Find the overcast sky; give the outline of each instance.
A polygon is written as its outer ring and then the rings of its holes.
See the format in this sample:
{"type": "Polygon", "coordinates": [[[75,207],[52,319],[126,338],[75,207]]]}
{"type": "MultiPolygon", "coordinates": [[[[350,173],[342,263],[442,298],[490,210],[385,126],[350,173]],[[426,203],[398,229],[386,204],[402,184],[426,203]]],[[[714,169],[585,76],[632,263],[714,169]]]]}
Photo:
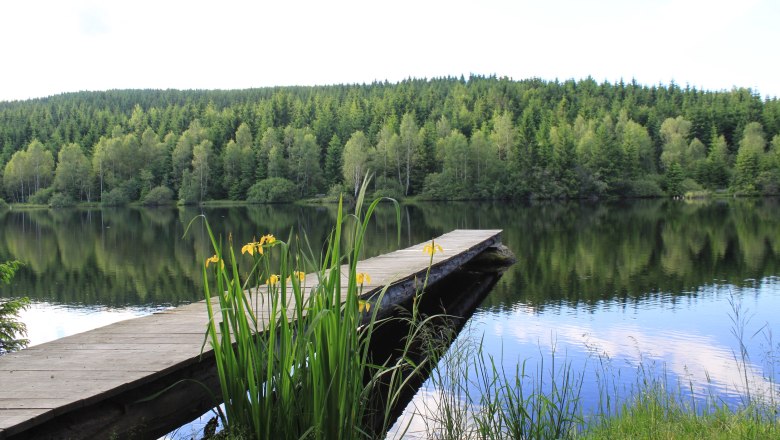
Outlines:
{"type": "Polygon", "coordinates": [[[677,83],[712,90],[750,87],[762,95],[780,96],[780,0],[610,0],[428,1],[424,0],[362,1],[215,0],[210,2],[161,0],[1,0],[0,11],[0,100],[16,100],[75,91],[137,88],[226,89],[287,85],[318,85],[350,83],[476,74],[506,76],[515,79],[539,77],[547,80],[592,77],[599,81],[636,80],[643,85],[677,83]]]}

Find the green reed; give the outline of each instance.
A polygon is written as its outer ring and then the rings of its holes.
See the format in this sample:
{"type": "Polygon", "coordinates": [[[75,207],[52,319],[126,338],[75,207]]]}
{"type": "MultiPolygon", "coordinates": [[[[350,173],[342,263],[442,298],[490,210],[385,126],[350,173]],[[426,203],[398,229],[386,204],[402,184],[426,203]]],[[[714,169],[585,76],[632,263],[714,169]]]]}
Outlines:
{"type": "MultiPolygon", "coordinates": [[[[387,425],[389,410],[405,381],[404,373],[417,367],[404,364],[404,356],[392,364],[374,365],[369,357],[369,343],[377,321],[377,308],[370,305],[380,303],[384,290],[373,298],[362,300],[363,285],[371,275],[357,273],[356,264],[360,258],[368,222],[381,199],[375,200],[362,212],[365,183],[353,214],[346,216],[340,200],[335,226],[318,262],[299,251],[291,251],[292,235],[286,242],[269,235],[244,245],[241,250],[252,257],[251,269],[243,274],[239,271],[240,261],[230,238],[224,248],[205,223],[215,253],[204,266],[203,275],[209,318],[207,338],[213,348],[225,410],[219,412],[222,424],[231,435],[253,438],[289,438],[336,439],[371,438],[380,435],[370,428],[378,417],[384,430],[387,425]],[[378,397],[372,393],[380,382],[386,385],[384,395],[378,397]],[[303,276],[307,267],[316,267],[316,279],[303,276]]],[[[400,229],[400,210],[396,202],[398,224],[400,229]]]]}
{"type": "Polygon", "coordinates": [[[734,353],[735,369],[740,373],[741,383],[735,385],[740,390],[741,400],[739,405],[728,405],[718,396],[711,392],[703,401],[698,401],[693,392],[693,382],[670,384],[665,369],[660,375],[650,366],[640,362],[637,383],[626,398],[621,398],[618,392],[613,392],[612,401],[617,403],[613,406],[597,415],[580,437],[588,439],[634,438],[639,439],[668,438],[673,439],[780,439],[780,424],[778,402],[780,391],[776,382],[779,346],[774,345],[771,329],[767,323],[752,335],[764,334],[768,347],[764,354],[764,368],[762,379],[767,382],[763,385],[755,383],[750,376],[752,362],[746,345],[749,334],[747,330],[750,319],[748,311],[732,295],[729,300],[731,310],[729,317],[732,325],[730,330],[737,343],[737,349],[734,353]],[[687,398],[682,391],[687,388],[687,398]]]}
{"type": "Polygon", "coordinates": [[[775,345],[769,325],[765,324],[752,336],[763,335],[767,349],[762,355],[764,359],[763,386],[752,383],[748,370],[751,364],[746,342],[749,316],[739,303],[731,302],[732,333],[738,342],[738,350],[734,353],[735,367],[740,373],[743,383],[736,384],[744,395],[740,405],[728,405],[714,393],[703,400],[695,396],[693,382],[672,384],[664,367],[660,372],[653,363],[643,359],[636,368],[636,381],[626,390],[619,387],[620,371],[613,368],[608,358],[598,356],[595,363],[600,405],[592,412],[584,414],[580,402],[585,371],[575,371],[571,363],[558,357],[554,343],[551,355],[540,354],[537,369],[529,371],[526,361],[519,362],[514,368],[504,369],[503,363],[484,353],[483,345],[472,338],[464,338],[452,345],[431,343],[428,350],[443,357],[431,376],[435,395],[433,399],[425,399],[416,412],[425,424],[425,437],[441,439],[653,439],[657,438],[680,439],[714,438],[780,439],[779,401],[780,391],[776,382],[780,345],[775,345]]]}
{"type": "Polygon", "coordinates": [[[549,368],[542,359],[535,371],[528,371],[526,362],[519,363],[508,372],[494,357],[484,354],[482,342],[477,343],[467,340],[460,340],[448,348],[443,344],[439,349],[447,350],[440,363],[432,372],[431,379],[437,394],[425,408],[418,408],[426,428],[426,437],[442,439],[550,439],[573,438],[583,422],[579,405],[584,373],[575,373],[569,362],[561,362],[553,349],[549,368]]]}

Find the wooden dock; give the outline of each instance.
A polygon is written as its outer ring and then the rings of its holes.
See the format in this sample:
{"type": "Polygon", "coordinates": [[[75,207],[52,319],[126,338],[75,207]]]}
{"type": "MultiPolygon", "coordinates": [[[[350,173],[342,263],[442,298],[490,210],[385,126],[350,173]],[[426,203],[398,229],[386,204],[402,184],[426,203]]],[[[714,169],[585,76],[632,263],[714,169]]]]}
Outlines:
{"type": "MultiPolygon", "coordinates": [[[[172,419],[184,423],[197,417],[215,404],[205,388],[220,396],[211,352],[207,345],[201,355],[208,318],[204,302],[199,302],[128,320],[33,347],[0,357],[0,439],[27,438],[152,438],[167,433],[172,419]]],[[[364,297],[389,285],[381,307],[402,302],[422,286],[431,257],[422,251],[427,242],[358,262],[358,271],[370,274],[372,284],[364,287],[364,297]]],[[[456,230],[435,238],[435,243],[443,248],[444,252],[434,254],[428,284],[435,283],[500,240],[500,230],[456,230]]],[[[308,274],[305,285],[316,283],[316,274],[308,274]]]]}

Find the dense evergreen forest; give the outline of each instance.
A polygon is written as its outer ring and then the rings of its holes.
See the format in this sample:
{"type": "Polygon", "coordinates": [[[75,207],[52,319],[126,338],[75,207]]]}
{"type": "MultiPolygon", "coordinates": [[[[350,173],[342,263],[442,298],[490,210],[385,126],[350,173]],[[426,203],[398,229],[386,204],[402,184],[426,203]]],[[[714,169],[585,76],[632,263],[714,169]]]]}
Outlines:
{"type": "Polygon", "coordinates": [[[466,78],[411,79],[395,84],[385,83],[307,87],[284,87],[229,91],[125,90],[71,93],[46,98],[0,103],[0,168],[7,200],[64,206],[79,201],[99,201],[110,206],[139,200],[152,204],[175,200],[190,203],[219,199],[265,202],[288,201],[323,194],[356,191],[368,170],[375,176],[370,187],[378,195],[455,199],[647,197],[709,191],[727,191],[739,194],[780,194],[780,100],[760,97],[749,89],[712,92],[670,85],[646,86],[633,83],[598,83],[593,80],[543,81],[474,76],[466,78]]]}

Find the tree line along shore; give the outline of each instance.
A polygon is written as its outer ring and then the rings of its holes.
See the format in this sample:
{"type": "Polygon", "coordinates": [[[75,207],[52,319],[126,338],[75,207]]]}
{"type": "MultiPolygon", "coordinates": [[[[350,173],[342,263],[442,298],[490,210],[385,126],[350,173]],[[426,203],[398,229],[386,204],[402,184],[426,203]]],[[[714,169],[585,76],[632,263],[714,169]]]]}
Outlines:
{"type": "Polygon", "coordinates": [[[120,90],[72,93],[24,101],[0,102],[0,163],[5,201],[66,206],[81,202],[119,205],[136,201],[149,204],[177,202],[191,204],[217,200],[247,201],[251,203],[286,202],[318,196],[355,193],[368,172],[374,176],[369,189],[374,196],[415,197],[431,199],[563,199],[617,197],[649,197],[716,194],[771,195],[780,193],[780,101],[738,87],[728,91],[706,91],[674,84],[647,86],[635,82],[599,83],[591,79],[559,81],[472,76],[468,78],[410,79],[400,82],[304,87],[282,87],[240,90],[120,90]]]}

